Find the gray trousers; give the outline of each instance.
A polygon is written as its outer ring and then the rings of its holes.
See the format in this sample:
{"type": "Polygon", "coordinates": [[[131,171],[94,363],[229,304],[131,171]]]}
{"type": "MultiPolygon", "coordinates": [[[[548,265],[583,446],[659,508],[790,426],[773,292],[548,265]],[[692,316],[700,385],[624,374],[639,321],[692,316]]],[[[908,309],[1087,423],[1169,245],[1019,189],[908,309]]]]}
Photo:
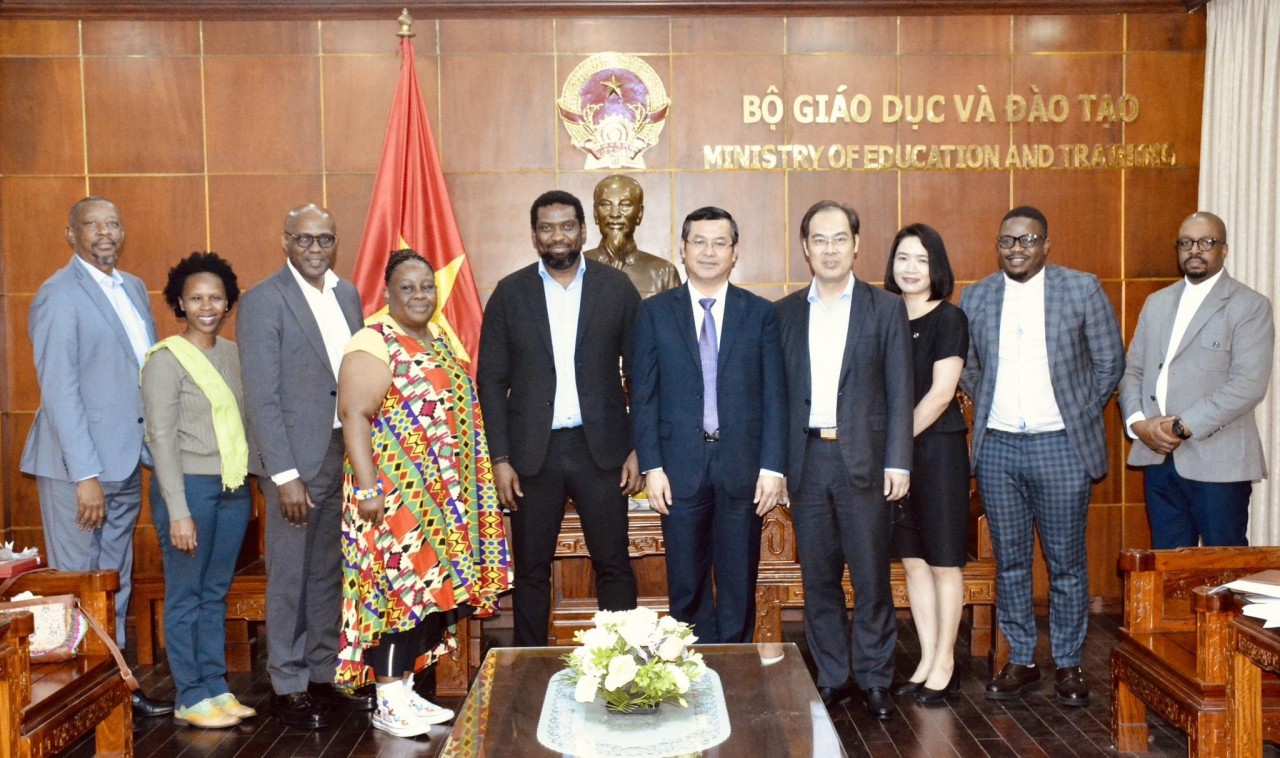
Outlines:
{"type": "Polygon", "coordinates": [[[116,615],[116,641],[121,648],[125,646],[125,623],[132,590],[133,545],[134,529],[139,516],[141,503],[141,464],[126,480],[115,482],[100,481],[104,493],[105,517],[102,527],[92,530],[80,530],[75,521],[77,512],[76,483],[44,477],[37,477],[44,536],[49,566],[64,571],[117,570],[120,577],[120,591],[115,595],[116,615]]]}
{"type": "Polygon", "coordinates": [[[268,671],[275,693],[282,695],[306,691],[309,682],[330,683],[334,680],[340,624],[342,578],[341,527],[344,448],[340,429],[334,430],[318,475],[304,482],[314,504],[305,527],[293,526],[281,516],[278,489],[267,476],[259,479],[266,501],[266,532],[265,563],[267,572],[266,613],[268,644],[268,671]]]}

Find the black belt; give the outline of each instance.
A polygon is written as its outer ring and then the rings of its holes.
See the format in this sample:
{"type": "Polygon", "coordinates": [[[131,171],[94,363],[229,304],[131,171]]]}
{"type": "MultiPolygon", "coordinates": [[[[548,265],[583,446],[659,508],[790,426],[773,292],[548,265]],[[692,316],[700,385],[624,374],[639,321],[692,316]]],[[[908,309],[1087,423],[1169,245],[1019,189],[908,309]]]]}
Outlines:
{"type": "Polygon", "coordinates": [[[720,432],[717,428],[717,430],[713,432],[709,432],[703,431],[703,438],[704,442],[720,442],[720,432]]]}
{"type": "Polygon", "coordinates": [[[834,441],[838,440],[837,427],[827,427],[825,428],[807,428],[805,433],[810,437],[827,441],[834,441]]]}

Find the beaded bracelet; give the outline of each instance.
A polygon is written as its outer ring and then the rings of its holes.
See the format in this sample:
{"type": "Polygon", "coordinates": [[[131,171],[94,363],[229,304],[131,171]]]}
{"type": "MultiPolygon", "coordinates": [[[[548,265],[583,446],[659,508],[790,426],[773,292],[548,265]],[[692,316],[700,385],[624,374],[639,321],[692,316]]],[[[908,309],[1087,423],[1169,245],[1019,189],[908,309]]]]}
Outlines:
{"type": "Polygon", "coordinates": [[[369,500],[385,494],[380,480],[374,488],[363,489],[357,486],[353,488],[353,499],[357,502],[361,502],[369,500]]]}

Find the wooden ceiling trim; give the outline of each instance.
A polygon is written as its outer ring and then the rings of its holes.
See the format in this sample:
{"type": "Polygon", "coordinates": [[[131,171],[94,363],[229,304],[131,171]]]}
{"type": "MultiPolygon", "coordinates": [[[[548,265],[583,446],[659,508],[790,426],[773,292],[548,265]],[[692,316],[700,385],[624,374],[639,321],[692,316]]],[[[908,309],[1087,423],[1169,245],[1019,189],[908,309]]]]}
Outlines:
{"type": "MultiPolygon", "coordinates": [[[[829,0],[825,2],[791,0],[571,0],[428,0],[407,4],[411,12],[419,18],[475,17],[505,15],[538,16],[627,15],[709,15],[828,16],[1060,14],[1150,13],[1195,10],[1209,0],[829,0]]],[[[406,4],[404,0],[177,0],[125,0],[117,3],[106,0],[0,0],[0,17],[57,19],[118,18],[282,19],[395,17],[406,4]]]]}

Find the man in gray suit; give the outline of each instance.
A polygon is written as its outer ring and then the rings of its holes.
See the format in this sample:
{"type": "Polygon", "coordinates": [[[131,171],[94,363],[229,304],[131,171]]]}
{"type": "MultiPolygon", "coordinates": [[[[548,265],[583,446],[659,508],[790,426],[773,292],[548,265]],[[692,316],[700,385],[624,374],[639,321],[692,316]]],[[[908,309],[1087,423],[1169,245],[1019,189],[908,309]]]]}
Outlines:
{"type": "Polygon", "coordinates": [[[1037,635],[1032,597],[1032,562],[1035,531],[1039,536],[1050,574],[1050,629],[1057,701],[1067,706],[1085,706],[1090,699],[1081,667],[1088,612],[1087,515],[1092,482],[1107,474],[1107,453],[1102,412],[1123,371],[1123,343],[1114,311],[1096,276],[1046,263],[1051,247],[1047,220],[1038,209],[1022,205],[1006,213],[996,240],[999,271],[964,289],[960,304],[969,319],[970,347],[960,384],[974,402],[972,458],[979,491],[989,520],[997,567],[997,612],[1000,628],[1010,642],[1010,661],[985,689],[988,700],[1014,699],[1039,687],[1040,674],[1034,662],[1037,635]]]}
{"type": "Polygon", "coordinates": [[[1127,356],[1119,401],[1129,434],[1136,440],[1127,462],[1144,468],[1144,492],[1154,549],[1203,545],[1246,545],[1252,481],[1267,477],[1267,466],[1253,410],[1266,394],[1271,374],[1274,339],[1272,307],[1269,299],[1233,279],[1223,266],[1228,253],[1226,224],[1213,213],[1197,212],[1183,221],[1174,247],[1184,279],[1151,295],[1145,302],[1127,356]]]}
{"type": "Polygon", "coordinates": [[[356,710],[372,710],[373,698],[369,692],[343,693],[333,686],[340,621],[342,569],[340,536],[344,445],[336,413],[337,373],[345,345],[362,323],[360,299],[354,286],[331,271],[338,250],[335,222],[327,210],[312,204],[295,208],[286,215],[281,241],[287,260],[280,270],[243,295],[237,325],[247,416],[258,455],[249,458],[266,498],[266,535],[268,670],[274,691],[273,710],[282,723],[293,728],[320,728],[326,725],[325,706],[356,710]]]}
{"type": "MultiPolygon", "coordinates": [[[[37,477],[48,565],[65,571],[116,570],[120,575],[120,590],[116,595],[116,639],[124,647],[125,623],[131,592],[134,529],[141,507],[141,466],[151,462],[144,441],[143,407],[138,375],[146,351],[155,340],[155,326],[146,290],[141,280],[116,268],[125,240],[125,230],[117,207],[104,197],[87,197],[73,205],[65,235],[74,252],[70,262],[41,285],[30,307],[29,328],[42,400],[22,454],[20,470],[37,477]]],[[[135,692],[133,703],[135,716],[158,716],[173,712],[172,703],[157,702],[135,692]]]]}

